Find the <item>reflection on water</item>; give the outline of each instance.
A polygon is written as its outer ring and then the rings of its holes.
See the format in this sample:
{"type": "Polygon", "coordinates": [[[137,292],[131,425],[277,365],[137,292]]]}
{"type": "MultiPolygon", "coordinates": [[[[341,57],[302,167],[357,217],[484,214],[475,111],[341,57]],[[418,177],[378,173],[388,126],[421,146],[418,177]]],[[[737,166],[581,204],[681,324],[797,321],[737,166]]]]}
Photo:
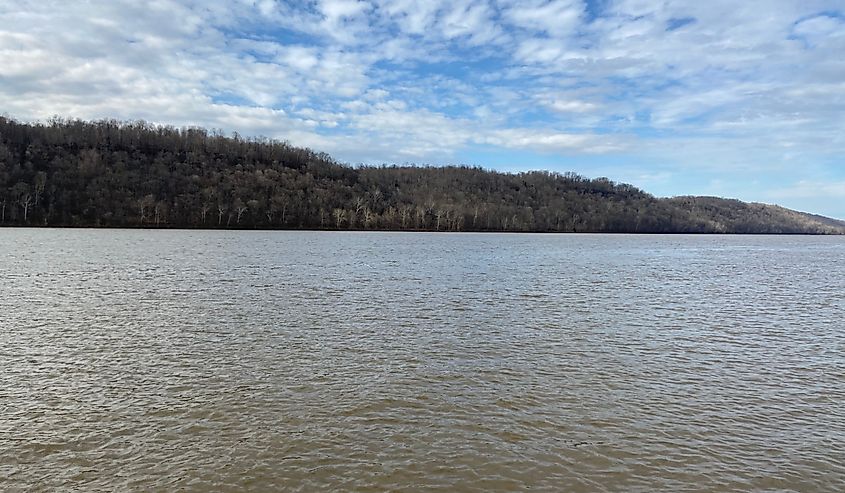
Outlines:
{"type": "Polygon", "coordinates": [[[843,491],[845,480],[845,238],[782,237],[231,232],[46,230],[0,230],[0,485],[3,491],[273,491],[353,490],[546,491],[843,491]]]}

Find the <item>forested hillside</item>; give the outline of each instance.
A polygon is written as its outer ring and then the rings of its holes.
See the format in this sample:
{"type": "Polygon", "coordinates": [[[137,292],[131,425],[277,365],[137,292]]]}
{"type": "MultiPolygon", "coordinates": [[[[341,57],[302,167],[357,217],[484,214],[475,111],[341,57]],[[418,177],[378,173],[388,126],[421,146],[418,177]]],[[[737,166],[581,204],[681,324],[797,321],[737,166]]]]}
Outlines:
{"type": "Polygon", "coordinates": [[[46,124],[27,124],[0,117],[0,225],[134,227],[318,229],[364,229],[454,231],[777,233],[845,233],[845,223],[776,207],[708,197],[656,198],[630,185],[617,184],[605,178],[589,179],[570,173],[533,172],[510,174],[469,167],[426,167],[396,166],[355,168],[337,163],[328,155],[273,140],[224,136],[221,132],[156,126],[140,122],[52,120],[46,124]]]}

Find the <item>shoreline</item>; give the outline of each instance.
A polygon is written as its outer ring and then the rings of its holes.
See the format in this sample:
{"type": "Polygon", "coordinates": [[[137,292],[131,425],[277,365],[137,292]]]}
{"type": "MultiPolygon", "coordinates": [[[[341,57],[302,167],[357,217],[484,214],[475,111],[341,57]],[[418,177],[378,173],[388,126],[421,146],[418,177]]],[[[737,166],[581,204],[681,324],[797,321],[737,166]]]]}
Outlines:
{"type": "Polygon", "coordinates": [[[72,226],[36,225],[0,225],[0,230],[7,229],[60,230],[113,230],[136,231],[183,231],[187,232],[196,231],[221,232],[296,232],[331,233],[420,233],[443,234],[513,234],[536,235],[619,235],[642,236],[802,236],[821,237],[828,236],[832,237],[845,236],[845,233],[824,232],[812,233],[795,233],[785,232],[781,233],[725,232],[635,232],[613,231],[575,231],[571,232],[557,231],[535,231],[489,230],[450,231],[421,229],[337,229],[327,228],[323,229],[305,228],[206,228],[171,226],[107,226],[85,225],[72,226]]]}

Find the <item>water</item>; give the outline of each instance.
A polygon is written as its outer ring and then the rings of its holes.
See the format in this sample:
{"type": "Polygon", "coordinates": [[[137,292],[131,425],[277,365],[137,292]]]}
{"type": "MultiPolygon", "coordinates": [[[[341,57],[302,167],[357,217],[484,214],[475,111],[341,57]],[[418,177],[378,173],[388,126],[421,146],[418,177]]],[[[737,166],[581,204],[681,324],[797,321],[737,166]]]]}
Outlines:
{"type": "Polygon", "coordinates": [[[0,242],[0,491],[516,491],[844,491],[845,477],[845,238],[815,237],[562,235],[52,230],[1,229],[0,242]]]}

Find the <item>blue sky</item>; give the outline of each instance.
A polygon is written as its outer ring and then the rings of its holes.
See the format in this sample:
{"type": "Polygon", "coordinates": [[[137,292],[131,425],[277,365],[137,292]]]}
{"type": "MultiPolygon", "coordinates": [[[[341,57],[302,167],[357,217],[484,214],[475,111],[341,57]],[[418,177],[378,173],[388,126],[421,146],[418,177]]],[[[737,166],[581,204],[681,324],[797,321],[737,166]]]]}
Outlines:
{"type": "Polygon", "coordinates": [[[213,0],[156,0],[22,1],[0,0],[0,112],[24,120],[43,120],[52,116],[133,119],[176,125],[196,125],[276,138],[327,152],[346,163],[470,164],[509,171],[540,169],[575,172],[631,183],[659,196],[707,194],[771,203],[845,219],[845,7],[840,0],[768,0],[764,2],[672,0],[451,0],[319,0],[310,2],[213,0]]]}

